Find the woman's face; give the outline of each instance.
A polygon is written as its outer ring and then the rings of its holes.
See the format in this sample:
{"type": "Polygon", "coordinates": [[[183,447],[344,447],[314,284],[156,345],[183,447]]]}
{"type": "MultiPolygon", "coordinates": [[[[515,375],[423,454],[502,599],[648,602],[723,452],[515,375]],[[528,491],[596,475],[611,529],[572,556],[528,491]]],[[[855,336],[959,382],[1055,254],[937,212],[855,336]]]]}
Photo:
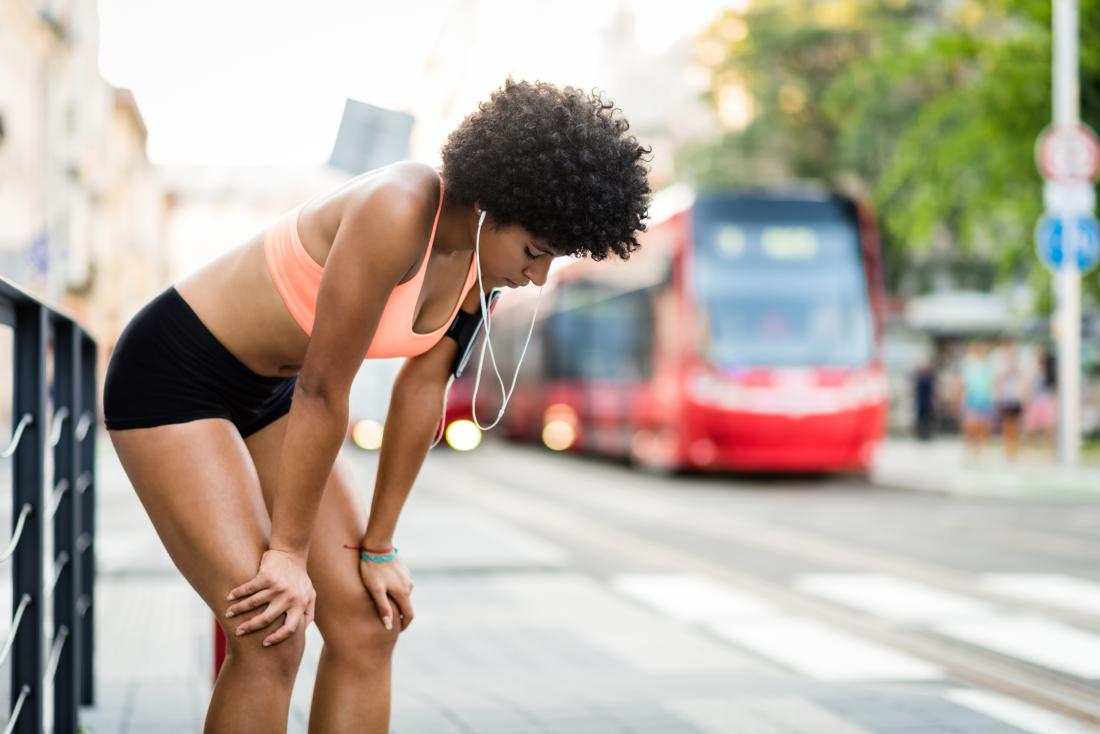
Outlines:
{"type": "Polygon", "coordinates": [[[485,288],[521,287],[531,283],[540,286],[545,284],[551,262],[557,256],[550,249],[546,241],[535,237],[520,225],[492,226],[491,217],[487,217],[480,239],[480,256],[482,279],[485,288]]]}

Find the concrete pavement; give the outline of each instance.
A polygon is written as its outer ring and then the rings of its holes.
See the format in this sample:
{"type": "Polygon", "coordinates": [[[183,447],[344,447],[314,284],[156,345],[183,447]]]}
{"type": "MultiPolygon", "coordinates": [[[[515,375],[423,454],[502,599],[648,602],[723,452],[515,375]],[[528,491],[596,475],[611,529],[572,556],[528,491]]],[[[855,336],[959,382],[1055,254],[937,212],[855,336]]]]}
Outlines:
{"type": "MultiPolygon", "coordinates": [[[[576,563],[578,551],[463,501],[462,493],[449,492],[458,464],[442,454],[430,456],[400,523],[399,544],[416,580],[417,621],[399,643],[396,654],[392,730],[395,734],[602,734],[611,732],[661,734],[810,734],[944,733],[1007,734],[1027,731],[1078,734],[1090,729],[1031,707],[1012,713],[1013,702],[945,680],[822,680],[798,671],[732,628],[724,636],[677,613],[674,606],[652,604],[601,574],[582,571],[576,563]]],[[[97,706],[82,712],[87,731],[97,734],[199,732],[210,692],[213,618],[171,565],[104,436],[99,459],[97,706]]],[[[314,625],[308,629],[306,654],[293,695],[289,732],[304,732],[321,641],[314,625]]],[[[366,504],[376,455],[348,450],[366,504]]],[[[641,561],[634,567],[607,569],[618,577],[648,570],[641,561]]],[[[467,492],[479,485],[466,477],[467,492]]]]}

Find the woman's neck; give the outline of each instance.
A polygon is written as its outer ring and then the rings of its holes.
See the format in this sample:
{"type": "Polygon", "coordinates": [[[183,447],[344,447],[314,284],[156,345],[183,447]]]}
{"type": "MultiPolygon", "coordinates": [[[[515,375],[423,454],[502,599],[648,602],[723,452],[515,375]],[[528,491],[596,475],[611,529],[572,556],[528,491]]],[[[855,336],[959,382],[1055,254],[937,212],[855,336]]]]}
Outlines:
{"type": "Polygon", "coordinates": [[[436,238],[434,248],[450,254],[470,251],[474,249],[474,240],[476,236],[478,214],[472,204],[459,203],[450,198],[445,191],[443,205],[436,231],[436,238]]]}

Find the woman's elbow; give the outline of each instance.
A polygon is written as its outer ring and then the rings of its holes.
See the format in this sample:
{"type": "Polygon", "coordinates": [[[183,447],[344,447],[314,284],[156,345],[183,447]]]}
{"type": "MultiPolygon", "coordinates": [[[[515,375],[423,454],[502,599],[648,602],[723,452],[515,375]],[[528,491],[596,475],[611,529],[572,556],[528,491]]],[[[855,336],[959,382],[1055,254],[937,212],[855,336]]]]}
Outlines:
{"type": "Polygon", "coordinates": [[[339,423],[341,419],[346,425],[349,413],[348,394],[337,391],[329,391],[318,389],[311,389],[300,381],[295,386],[293,401],[301,404],[309,409],[315,410],[339,423]]]}

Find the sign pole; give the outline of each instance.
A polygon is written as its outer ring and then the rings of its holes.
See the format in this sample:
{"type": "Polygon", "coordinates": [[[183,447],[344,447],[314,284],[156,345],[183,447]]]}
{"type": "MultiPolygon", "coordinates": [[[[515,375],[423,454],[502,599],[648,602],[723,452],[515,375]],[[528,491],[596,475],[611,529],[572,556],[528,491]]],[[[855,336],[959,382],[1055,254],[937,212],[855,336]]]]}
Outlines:
{"type": "MultiPolygon", "coordinates": [[[[1077,228],[1072,218],[1063,216],[1063,267],[1055,276],[1058,310],[1058,434],[1058,459],[1065,466],[1077,464],[1081,447],[1080,426],[1081,378],[1080,369],[1080,277],[1077,266],[1077,228]]],[[[1053,111],[1056,125],[1074,126],[1079,124],[1078,52],[1078,0],[1053,0],[1053,111]]]]}
{"type": "Polygon", "coordinates": [[[1081,308],[1080,299],[1080,277],[1076,260],[1078,232],[1073,219],[1064,216],[1063,223],[1065,260],[1062,269],[1055,275],[1058,293],[1058,452],[1059,462],[1067,466],[1075,465],[1079,460],[1081,444],[1081,397],[1080,342],[1081,308]]]}

